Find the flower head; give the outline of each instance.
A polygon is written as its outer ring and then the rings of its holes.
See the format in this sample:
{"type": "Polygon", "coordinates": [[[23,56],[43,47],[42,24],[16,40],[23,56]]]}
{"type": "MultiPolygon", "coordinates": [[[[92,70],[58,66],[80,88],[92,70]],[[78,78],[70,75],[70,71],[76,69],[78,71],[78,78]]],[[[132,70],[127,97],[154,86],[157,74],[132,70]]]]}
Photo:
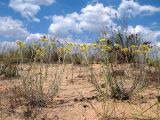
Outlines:
{"type": "Polygon", "coordinates": [[[127,53],[129,51],[128,48],[123,48],[120,50],[124,53],[127,53]]]}
{"type": "Polygon", "coordinates": [[[150,51],[152,49],[148,46],[150,45],[141,44],[143,45],[140,45],[140,49],[144,51],[150,51]]]}
{"type": "Polygon", "coordinates": [[[133,54],[141,54],[141,51],[139,50],[135,50],[134,49],[133,54]]]}
{"type": "Polygon", "coordinates": [[[134,45],[129,46],[133,49],[138,48],[136,47],[138,46],[134,45]]]}
{"type": "Polygon", "coordinates": [[[67,46],[70,47],[74,46],[73,45],[73,43],[71,42],[67,42],[67,46]]]}
{"type": "Polygon", "coordinates": [[[103,51],[111,51],[111,47],[107,45],[103,45],[102,48],[103,51]]]}
{"type": "Polygon", "coordinates": [[[116,48],[120,48],[120,45],[118,44],[114,44],[115,49],[116,48]]]}
{"type": "Polygon", "coordinates": [[[107,41],[107,39],[105,38],[99,38],[99,41],[102,42],[102,43],[107,41]]]}
{"type": "Polygon", "coordinates": [[[26,44],[23,42],[19,40],[17,40],[16,43],[20,48],[22,48],[26,47],[26,44]]]}
{"type": "Polygon", "coordinates": [[[91,45],[96,48],[97,47],[98,47],[97,43],[95,43],[91,45]]]}
{"type": "Polygon", "coordinates": [[[63,47],[59,48],[58,50],[60,54],[64,54],[66,51],[67,50],[63,47]]]}
{"type": "Polygon", "coordinates": [[[46,42],[48,40],[46,36],[43,36],[43,38],[42,36],[40,40],[43,42],[46,42]]]}
{"type": "Polygon", "coordinates": [[[87,51],[87,50],[89,47],[90,46],[86,44],[82,44],[81,46],[80,44],[80,50],[83,52],[87,51]]]}
{"type": "Polygon", "coordinates": [[[36,55],[37,57],[41,57],[44,56],[45,52],[43,49],[40,49],[36,50],[36,55]]]}
{"type": "Polygon", "coordinates": [[[68,54],[69,52],[70,54],[71,50],[70,48],[66,48],[66,50],[65,50],[68,54]]]}

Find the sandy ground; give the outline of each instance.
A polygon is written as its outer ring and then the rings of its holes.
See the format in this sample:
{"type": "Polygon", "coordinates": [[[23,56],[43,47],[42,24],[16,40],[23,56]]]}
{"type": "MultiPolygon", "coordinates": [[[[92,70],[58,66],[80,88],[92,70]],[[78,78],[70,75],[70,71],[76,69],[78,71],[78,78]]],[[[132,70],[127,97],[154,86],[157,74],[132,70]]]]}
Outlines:
{"type": "MultiPolygon", "coordinates": [[[[65,67],[62,64],[60,68],[55,65],[51,65],[48,69],[49,76],[47,80],[44,81],[44,91],[47,91],[48,87],[50,83],[49,81],[53,79],[56,72],[60,70],[64,67],[64,72],[63,75],[58,93],[53,99],[46,107],[38,108],[33,108],[33,113],[29,119],[41,120],[96,120],[100,119],[104,111],[102,107],[103,103],[98,98],[98,93],[92,83],[89,81],[88,77],[89,69],[85,66],[75,66],[77,65],[72,66],[71,64],[67,64],[65,67]]],[[[106,110],[105,115],[111,115],[112,117],[105,118],[104,120],[119,120],[124,119],[128,120],[137,119],[134,117],[139,117],[145,120],[145,117],[139,116],[145,110],[157,102],[156,96],[157,94],[157,89],[154,84],[153,84],[146,87],[131,98],[131,100],[123,101],[115,101],[109,98],[106,102],[106,110]]],[[[24,118],[24,113],[26,109],[23,104],[22,106],[19,105],[15,106],[14,112],[10,112],[9,105],[7,98],[10,91],[12,87],[18,86],[21,82],[21,77],[10,80],[5,79],[1,75],[0,80],[1,104],[2,108],[1,117],[2,120],[24,120],[29,118],[24,118]]],[[[126,79],[130,80],[133,79],[133,69],[131,69],[129,65],[122,65],[118,67],[125,70],[126,79]]],[[[100,72],[101,72],[100,65],[97,64],[93,65],[96,78],[100,83],[103,83],[103,78],[100,72]]],[[[153,117],[157,116],[157,104],[150,109],[151,110],[146,111],[144,115],[150,119],[152,119],[148,117],[153,117]]],[[[27,65],[24,65],[24,72],[27,68],[27,65]]],[[[132,81],[128,82],[129,83],[132,81]]]]}

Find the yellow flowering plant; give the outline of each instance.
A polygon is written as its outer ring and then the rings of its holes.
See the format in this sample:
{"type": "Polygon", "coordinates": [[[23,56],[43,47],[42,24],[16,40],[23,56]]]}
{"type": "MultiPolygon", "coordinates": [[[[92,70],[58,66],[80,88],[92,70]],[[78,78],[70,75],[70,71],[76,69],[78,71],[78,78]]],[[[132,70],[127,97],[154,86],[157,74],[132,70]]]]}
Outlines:
{"type": "Polygon", "coordinates": [[[142,44],[141,46],[140,44],[140,49],[145,53],[149,52],[151,49],[149,46],[149,45],[142,44]]]}
{"type": "Polygon", "coordinates": [[[80,44],[80,50],[83,52],[87,51],[89,47],[90,46],[86,44],[82,44],[81,46],[80,44]]]}
{"type": "Polygon", "coordinates": [[[66,53],[70,53],[71,52],[71,48],[67,48],[65,49],[66,53]]]}
{"type": "Polygon", "coordinates": [[[98,48],[98,44],[97,43],[93,43],[92,46],[96,48],[97,46],[98,48]]]}
{"type": "Polygon", "coordinates": [[[26,44],[23,42],[19,40],[17,40],[16,43],[20,48],[22,48],[26,47],[26,44]]]}
{"type": "Polygon", "coordinates": [[[139,47],[135,45],[134,45],[129,46],[133,49],[135,49],[139,47]]]}
{"type": "Polygon", "coordinates": [[[44,36],[40,38],[41,42],[45,42],[49,40],[48,39],[46,36],[44,36]]]}
{"type": "Polygon", "coordinates": [[[62,56],[65,52],[65,49],[66,48],[62,47],[58,49],[58,51],[62,56]]]}
{"type": "Polygon", "coordinates": [[[70,42],[67,42],[66,44],[66,48],[64,48],[64,50],[66,53],[70,53],[73,47],[74,45],[75,47],[74,43],[70,42]]]}
{"type": "Polygon", "coordinates": [[[107,39],[105,38],[99,38],[99,41],[103,43],[103,42],[107,42],[107,39]]]}
{"type": "Polygon", "coordinates": [[[63,61],[62,62],[64,63],[66,58],[66,54],[67,56],[72,50],[72,49],[65,46],[62,46],[57,49],[59,63],[60,63],[62,58],[63,61]]]}
{"type": "Polygon", "coordinates": [[[73,45],[73,43],[71,42],[67,42],[66,45],[68,47],[72,47],[73,45]]]}
{"type": "Polygon", "coordinates": [[[114,44],[114,47],[117,48],[115,49],[120,48],[120,44],[114,44]]]}
{"type": "Polygon", "coordinates": [[[42,49],[43,50],[40,49],[36,50],[36,57],[40,57],[44,56],[45,52],[45,51],[46,50],[42,49]]]}
{"type": "MultiPolygon", "coordinates": [[[[21,60],[20,65],[21,63],[21,70],[23,67],[23,48],[27,47],[25,46],[27,45],[23,42],[19,40],[17,40],[16,43],[19,47],[20,48],[19,51],[20,56],[21,60]]],[[[21,72],[21,74],[22,74],[22,73],[21,72]]]]}
{"type": "Polygon", "coordinates": [[[107,51],[111,51],[111,47],[107,45],[102,45],[102,50],[107,51]]]}
{"type": "Polygon", "coordinates": [[[132,53],[137,55],[142,53],[141,52],[140,50],[139,50],[134,50],[132,53]]]}
{"type": "Polygon", "coordinates": [[[130,52],[129,51],[129,49],[127,48],[123,48],[120,50],[124,53],[130,52]]]}

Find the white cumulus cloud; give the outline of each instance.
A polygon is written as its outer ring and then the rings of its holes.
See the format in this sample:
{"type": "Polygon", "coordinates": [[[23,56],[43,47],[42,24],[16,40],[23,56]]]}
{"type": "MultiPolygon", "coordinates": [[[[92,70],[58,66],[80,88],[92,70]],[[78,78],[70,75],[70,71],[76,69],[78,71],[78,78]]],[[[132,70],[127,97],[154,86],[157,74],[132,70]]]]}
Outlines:
{"type": "Polygon", "coordinates": [[[1,17],[0,15],[0,36],[2,36],[8,39],[25,39],[26,36],[30,34],[29,33],[25,27],[24,26],[22,22],[18,20],[15,20],[10,17],[1,17]]]}
{"type": "Polygon", "coordinates": [[[84,8],[82,9],[80,13],[75,12],[70,14],[68,14],[65,16],[56,16],[56,15],[52,17],[52,23],[49,28],[49,33],[54,34],[66,35],[73,31],[73,32],[77,32],[80,33],[84,31],[99,32],[102,30],[103,30],[104,26],[109,26],[113,25],[112,18],[116,16],[114,15],[119,13],[114,9],[110,7],[106,7],[102,4],[90,5],[92,4],[88,5],[84,8]]]}
{"type": "Polygon", "coordinates": [[[160,36],[160,31],[154,31],[147,27],[144,27],[140,25],[138,25],[134,27],[133,26],[129,26],[129,31],[132,33],[139,33],[144,41],[149,41],[153,43],[151,44],[156,44],[158,39],[160,36]]]}
{"type": "Polygon", "coordinates": [[[122,17],[125,15],[129,15],[129,17],[139,15],[139,14],[146,15],[151,15],[157,12],[160,12],[160,7],[150,6],[152,5],[141,5],[133,0],[122,0],[122,1],[118,9],[119,12],[122,17]]]}
{"type": "MultiPolygon", "coordinates": [[[[160,7],[157,7],[149,5],[141,5],[133,0],[122,0],[121,4],[116,8],[111,7],[113,6],[105,6],[101,3],[97,3],[93,5],[91,4],[87,5],[86,7],[82,8],[80,12],[75,12],[68,14],[64,16],[58,16],[56,15],[52,16],[52,22],[50,26],[49,27],[49,33],[61,36],[70,36],[70,33],[75,32],[79,34],[87,31],[88,32],[98,33],[104,30],[104,27],[110,29],[116,29],[115,17],[117,16],[118,19],[122,19],[125,14],[132,16],[141,15],[150,15],[160,11],[160,7]]],[[[140,32],[143,36],[144,34],[146,40],[155,42],[158,38],[160,34],[159,31],[154,31],[148,28],[149,27],[144,27],[140,25],[135,26],[137,27],[128,26],[133,29],[129,29],[135,32],[140,32]]]]}
{"type": "Polygon", "coordinates": [[[31,34],[27,36],[26,41],[27,43],[31,43],[31,42],[35,41],[35,42],[40,40],[41,37],[45,35],[40,33],[34,33],[36,34],[31,34]]]}
{"type": "Polygon", "coordinates": [[[53,3],[54,2],[56,1],[54,0],[10,0],[9,7],[10,7],[14,10],[20,13],[21,15],[29,20],[34,20],[32,21],[40,22],[40,20],[34,16],[40,11],[40,6],[43,5],[49,5],[53,3]]]}

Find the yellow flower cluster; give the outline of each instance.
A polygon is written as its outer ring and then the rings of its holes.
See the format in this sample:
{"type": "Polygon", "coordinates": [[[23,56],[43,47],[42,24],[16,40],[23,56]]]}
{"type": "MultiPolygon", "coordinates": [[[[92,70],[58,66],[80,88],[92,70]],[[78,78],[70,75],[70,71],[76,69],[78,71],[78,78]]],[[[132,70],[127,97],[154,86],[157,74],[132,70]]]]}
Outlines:
{"type": "Polygon", "coordinates": [[[38,57],[40,57],[44,56],[45,52],[45,50],[43,49],[37,49],[36,52],[36,56],[38,57]]]}
{"type": "Polygon", "coordinates": [[[131,45],[132,51],[133,49],[133,54],[142,54],[140,53],[145,54],[146,54],[152,49],[148,46],[150,45],[147,45],[143,44],[139,46],[133,45],[131,45]]]}
{"type": "Polygon", "coordinates": [[[85,44],[81,44],[83,45],[78,45],[80,46],[80,50],[83,52],[87,51],[89,47],[90,48],[92,46],[85,44]]]}
{"type": "Polygon", "coordinates": [[[46,36],[43,36],[43,38],[42,36],[40,40],[43,42],[46,42],[48,40],[46,36]]]}
{"type": "Polygon", "coordinates": [[[114,44],[115,49],[116,48],[120,48],[120,45],[118,44],[114,44]]]}
{"type": "Polygon", "coordinates": [[[102,45],[102,51],[111,51],[111,47],[107,45],[102,45]]]}
{"type": "Polygon", "coordinates": [[[91,45],[96,48],[97,46],[98,48],[98,44],[95,43],[91,45]]]}
{"type": "Polygon", "coordinates": [[[129,46],[133,49],[135,49],[139,47],[135,45],[134,45],[129,46]]]}
{"type": "Polygon", "coordinates": [[[22,48],[26,47],[26,44],[23,42],[19,40],[17,40],[16,43],[20,48],[22,48]]]}
{"type": "Polygon", "coordinates": [[[71,52],[71,49],[70,48],[66,48],[66,52],[69,52],[67,53],[71,52]]]}
{"type": "MultiPolygon", "coordinates": [[[[70,42],[68,43],[67,44],[67,49],[68,47],[67,51],[69,52],[70,50],[71,52],[70,47],[75,46],[79,46],[80,50],[83,52],[87,51],[89,47],[90,48],[98,48],[99,44],[95,43],[91,44],[92,45],[84,44],[75,44],[70,42]]],[[[134,45],[131,45],[130,48],[132,49],[132,53],[135,54],[146,53],[150,51],[150,47],[147,45],[142,45],[138,46],[134,45]]],[[[121,48],[123,47],[119,44],[114,44],[113,47],[117,49],[119,48],[121,52],[126,53],[130,51],[130,49],[126,47],[125,48],[121,48]]],[[[100,45],[100,47],[103,52],[106,51],[111,51],[112,49],[112,47],[108,45],[100,45]]],[[[104,42],[107,41],[105,38],[100,38],[100,42],[104,42]]]]}
{"type": "Polygon", "coordinates": [[[141,54],[141,51],[139,50],[135,50],[134,49],[133,54],[141,54]]]}
{"type": "MultiPolygon", "coordinates": [[[[98,45],[101,49],[101,51],[106,52],[108,52],[112,50],[112,47],[104,43],[105,44],[100,44],[94,43],[90,45],[88,44],[75,44],[71,42],[67,42],[65,47],[59,48],[59,52],[62,54],[63,52],[63,55],[66,51],[66,53],[69,52],[67,53],[71,52],[73,46],[78,46],[80,50],[80,51],[84,52],[88,50],[90,48],[98,48],[98,45]]],[[[145,45],[143,44],[139,46],[135,45],[134,44],[129,47],[130,48],[124,47],[124,48],[119,44],[114,44],[113,47],[117,49],[118,50],[119,50],[124,53],[132,52],[134,54],[139,54],[144,53],[142,54],[146,53],[145,54],[149,52],[152,49],[147,45],[145,45]]],[[[104,38],[100,38],[100,42],[102,42],[102,43],[108,40],[104,38]]]]}
{"type": "Polygon", "coordinates": [[[99,38],[99,41],[102,42],[102,43],[107,41],[107,39],[105,38],[99,38]]]}
{"type": "Polygon", "coordinates": [[[71,47],[75,45],[71,42],[67,42],[67,47],[71,47]]]}
{"type": "Polygon", "coordinates": [[[130,52],[129,51],[129,49],[127,48],[123,48],[120,50],[124,53],[130,52]]]}
{"type": "Polygon", "coordinates": [[[63,47],[62,47],[58,49],[58,51],[60,54],[64,54],[66,51],[67,50],[63,47]]]}
{"type": "Polygon", "coordinates": [[[67,53],[71,52],[71,48],[68,48],[62,47],[58,49],[59,54],[64,55],[66,53],[67,53]]]}
{"type": "Polygon", "coordinates": [[[143,51],[147,51],[147,52],[151,50],[151,49],[148,45],[142,44],[141,46],[140,44],[140,49],[143,51]]]}
{"type": "MultiPolygon", "coordinates": [[[[32,47],[35,52],[37,58],[38,57],[43,57],[44,56],[46,51],[47,51],[48,47],[54,45],[54,42],[50,42],[47,46],[41,46],[40,44],[33,42],[32,43],[32,47]]],[[[43,40],[42,42],[44,42],[43,40]]]]}

